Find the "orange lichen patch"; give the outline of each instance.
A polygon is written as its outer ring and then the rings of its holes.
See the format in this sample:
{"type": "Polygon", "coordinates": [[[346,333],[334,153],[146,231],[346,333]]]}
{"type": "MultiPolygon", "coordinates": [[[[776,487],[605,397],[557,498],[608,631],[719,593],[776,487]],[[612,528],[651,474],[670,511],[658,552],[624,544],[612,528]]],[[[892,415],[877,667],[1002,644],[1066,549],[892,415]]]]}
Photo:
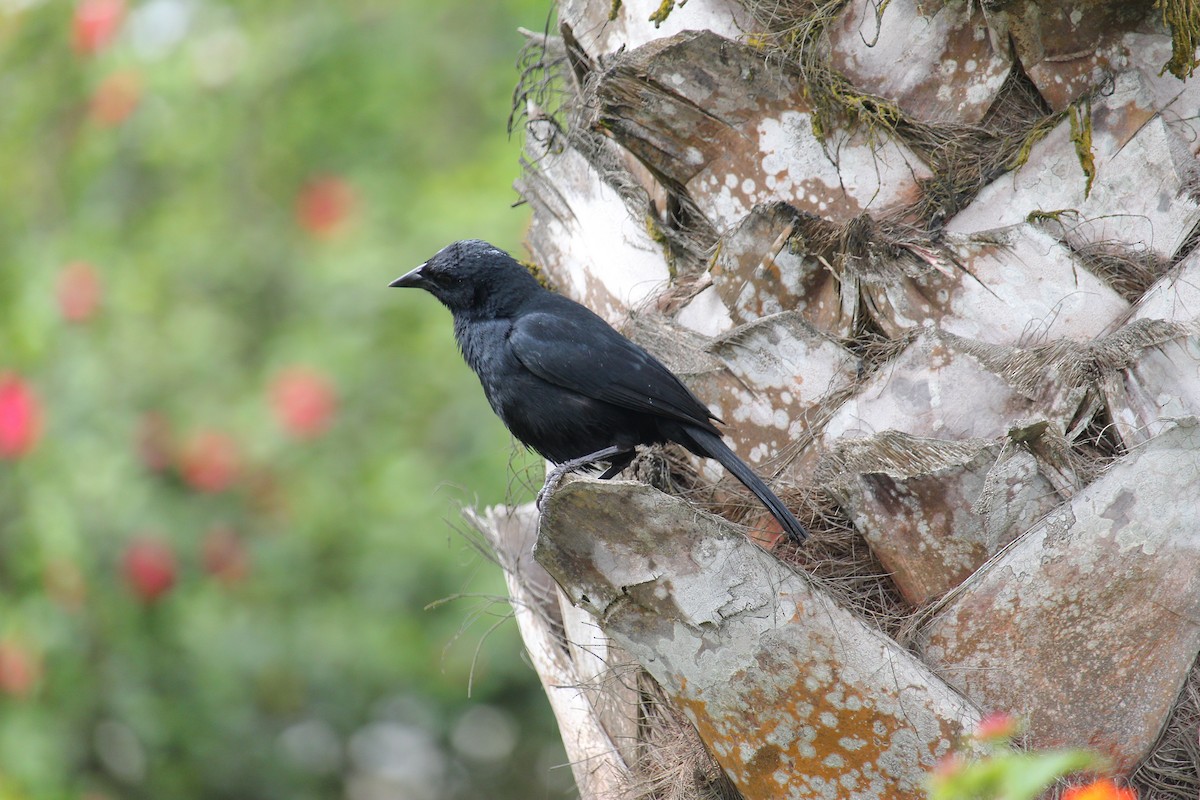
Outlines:
{"type": "Polygon", "coordinates": [[[731,675],[725,687],[746,687],[742,692],[735,689],[742,712],[729,714],[729,702],[708,702],[685,691],[672,696],[697,727],[701,737],[741,791],[748,797],[809,797],[850,799],[924,797],[920,773],[934,766],[964,731],[957,721],[943,720],[931,738],[929,729],[918,729],[905,709],[880,707],[896,701],[905,691],[901,688],[881,705],[879,697],[868,691],[853,691],[861,676],[844,674],[830,662],[808,665],[787,663],[800,655],[786,648],[783,652],[759,652],[754,669],[731,675]],[[770,688],[764,688],[763,674],[774,676],[770,688]]]}
{"type": "Polygon", "coordinates": [[[604,631],[640,662],[692,721],[727,775],[749,797],[879,800],[922,797],[926,774],[978,720],[976,712],[903,648],[835,603],[805,579],[714,518],[698,514],[690,504],[639,485],[580,480],[560,488],[545,509],[535,555],[574,601],[593,613],[604,631]]]}

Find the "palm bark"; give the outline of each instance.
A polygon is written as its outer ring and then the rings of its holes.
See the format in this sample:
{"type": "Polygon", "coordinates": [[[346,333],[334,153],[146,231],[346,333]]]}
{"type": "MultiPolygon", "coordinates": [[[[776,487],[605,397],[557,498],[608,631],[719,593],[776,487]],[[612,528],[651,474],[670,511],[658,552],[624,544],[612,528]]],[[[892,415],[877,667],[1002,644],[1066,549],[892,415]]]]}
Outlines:
{"type": "Polygon", "coordinates": [[[524,554],[538,522],[533,512],[476,516],[507,564],[523,631],[555,706],[584,797],[721,796],[737,789],[746,797],[921,797],[921,777],[986,710],[1024,714],[1030,745],[1098,747],[1154,796],[1196,796],[1195,754],[1176,757],[1197,713],[1187,683],[1200,646],[1196,589],[1200,584],[1200,287],[1198,84],[1187,80],[1198,16],[1188,3],[1121,2],[922,2],[694,0],[684,4],[562,0],[557,35],[532,37],[519,102],[527,133],[527,169],[519,188],[535,212],[527,244],[547,281],[622,327],[680,373],[728,424],[728,439],[811,524],[815,541],[798,552],[714,468],[670,451],[643,459],[641,475],[663,490],[687,493],[688,505],[639,484],[578,481],[563,488],[542,516],[536,554],[559,588],[524,554]],[[725,774],[695,756],[694,730],[676,730],[682,712],[725,774]],[[505,536],[501,519],[520,518],[523,536],[505,536]],[[731,521],[749,527],[758,546],[730,530],[731,521]],[[662,730],[678,731],[675,764],[662,730]]]}

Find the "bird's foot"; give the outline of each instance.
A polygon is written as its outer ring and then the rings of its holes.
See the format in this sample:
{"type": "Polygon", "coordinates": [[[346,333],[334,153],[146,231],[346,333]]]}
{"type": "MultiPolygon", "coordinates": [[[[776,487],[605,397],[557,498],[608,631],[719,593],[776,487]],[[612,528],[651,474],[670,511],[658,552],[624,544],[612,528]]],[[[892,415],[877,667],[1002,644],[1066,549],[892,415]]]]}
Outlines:
{"type": "Polygon", "coordinates": [[[547,473],[544,484],[537,494],[536,501],[536,506],[540,511],[543,507],[544,502],[558,487],[568,470],[563,468],[568,465],[564,464],[556,467],[547,473]]]}
{"type": "MultiPolygon", "coordinates": [[[[535,500],[536,506],[540,511],[546,498],[556,490],[563,477],[568,473],[599,461],[606,461],[615,456],[624,456],[628,451],[624,448],[612,446],[590,454],[563,462],[547,473],[544,483],[535,500]]],[[[629,459],[623,459],[622,468],[628,463],[629,459]]]]}

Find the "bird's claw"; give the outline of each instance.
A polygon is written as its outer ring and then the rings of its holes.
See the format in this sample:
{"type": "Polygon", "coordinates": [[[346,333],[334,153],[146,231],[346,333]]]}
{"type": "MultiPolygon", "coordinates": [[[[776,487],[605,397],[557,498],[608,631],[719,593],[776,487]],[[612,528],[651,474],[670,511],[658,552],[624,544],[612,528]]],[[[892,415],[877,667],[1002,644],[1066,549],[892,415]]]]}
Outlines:
{"type": "Polygon", "coordinates": [[[536,497],[535,503],[539,511],[542,510],[544,502],[557,488],[566,472],[562,467],[557,467],[547,473],[543,486],[539,491],[536,497]]]}

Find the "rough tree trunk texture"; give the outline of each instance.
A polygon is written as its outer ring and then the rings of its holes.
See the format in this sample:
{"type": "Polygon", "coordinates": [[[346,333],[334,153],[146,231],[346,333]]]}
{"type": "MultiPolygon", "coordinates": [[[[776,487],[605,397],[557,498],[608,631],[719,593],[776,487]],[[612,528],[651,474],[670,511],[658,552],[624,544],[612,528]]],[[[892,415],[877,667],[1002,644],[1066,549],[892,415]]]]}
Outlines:
{"type": "Polygon", "coordinates": [[[516,110],[526,129],[526,171],[518,187],[535,212],[527,241],[533,262],[552,287],[590,306],[664,360],[725,420],[728,441],[812,527],[813,539],[799,549],[779,540],[778,526],[718,469],[670,449],[642,457],[629,473],[649,483],[568,481],[543,509],[495,509],[471,516],[505,565],[521,632],[551,700],[583,798],[921,798],[923,775],[989,710],[1024,715],[1031,745],[1097,747],[1149,797],[1196,797],[1200,621],[1200,84],[1192,80],[1200,12],[1187,0],[943,0],[653,0],[560,0],[557,32],[530,35],[516,110]]]}

